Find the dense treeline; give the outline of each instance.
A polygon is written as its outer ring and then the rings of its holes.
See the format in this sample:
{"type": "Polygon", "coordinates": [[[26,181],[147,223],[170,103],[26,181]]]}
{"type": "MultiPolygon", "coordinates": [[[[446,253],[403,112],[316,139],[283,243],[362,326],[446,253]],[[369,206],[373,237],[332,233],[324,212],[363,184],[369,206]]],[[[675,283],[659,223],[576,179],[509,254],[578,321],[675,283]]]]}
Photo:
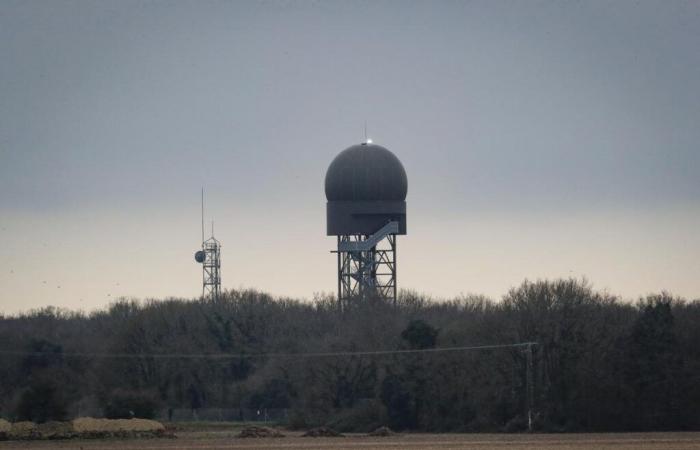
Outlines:
{"type": "Polygon", "coordinates": [[[378,301],[359,302],[341,312],[331,298],[323,297],[310,302],[274,298],[255,291],[229,291],[218,302],[177,300],[116,302],[106,310],[85,314],[49,308],[14,317],[0,317],[0,415],[10,419],[51,420],[79,414],[86,405],[93,405],[108,417],[150,416],[170,408],[226,408],[287,409],[290,426],[330,425],[342,430],[366,430],[384,424],[396,429],[443,431],[515,431],[527,428],[527,408],[532,407],[535,428],[550,431],[700,429],[700,301],[690,302],[661,293],[631,303],[592,289],[584,280],[524,282],[497,302],[478,296],[467,296],[448,301],[436,301],[405,291],[396,305],[378,301]],[[299,353],[421,349],[536,341],[529,366],[526,346],[462,351],[355,355],[293,356],[299,353]],[[232,357],[202,357],[225,354],[232,357]],[[528,396],[528,377],[532,382],[528,396]]]}

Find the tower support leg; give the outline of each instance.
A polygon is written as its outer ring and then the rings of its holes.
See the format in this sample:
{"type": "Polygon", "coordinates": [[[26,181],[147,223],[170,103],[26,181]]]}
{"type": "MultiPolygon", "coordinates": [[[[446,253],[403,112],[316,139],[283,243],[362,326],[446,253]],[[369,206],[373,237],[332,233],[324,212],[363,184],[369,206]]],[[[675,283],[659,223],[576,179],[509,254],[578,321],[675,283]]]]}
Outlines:
{"type": "Polygon", "coordinates": [[[396,277],[396,234],[389,234],[378,240],[366,235],[344,235],[338,237],[338,301],[341,309],[346,308],[349,302],[355,299],[363,299],[376,298],[393,301],[395,305],[397,296],[396,277]],[[367,248],[363,243],[375,244],[367,248]]]}

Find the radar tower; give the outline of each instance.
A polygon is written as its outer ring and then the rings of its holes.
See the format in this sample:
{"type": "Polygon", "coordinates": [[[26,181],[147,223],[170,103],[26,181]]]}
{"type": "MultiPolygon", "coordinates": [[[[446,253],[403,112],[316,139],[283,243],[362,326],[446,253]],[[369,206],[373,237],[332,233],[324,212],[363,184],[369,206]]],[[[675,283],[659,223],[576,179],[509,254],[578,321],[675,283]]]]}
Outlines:
{"type": "Polygon", "coordinates": [[[354,299],[381,298],[397,302],[397,266],[396,251],[397,235],[406,234],[406,209],[407,177],[402,164],[394,154],[384,147],[373,144],[367,136],[364,143],[347,148],[333,160],[326,173],[325,188],[327,200],[327,235],[337,237],[337,272],[338,303],[342,310],[354,299]]]}

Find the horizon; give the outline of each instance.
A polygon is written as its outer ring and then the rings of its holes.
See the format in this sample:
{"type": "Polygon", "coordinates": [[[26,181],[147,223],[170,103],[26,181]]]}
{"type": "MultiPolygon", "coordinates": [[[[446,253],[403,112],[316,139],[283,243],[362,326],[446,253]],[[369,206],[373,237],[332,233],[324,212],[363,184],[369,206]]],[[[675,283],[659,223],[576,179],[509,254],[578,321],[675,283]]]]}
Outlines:
{"type": "MultiPolygon", "coordinates": [[[[597,289],[591,281],[585,278],[570,278],[534,279],[524,279],[520,284],[512,286],[508,292],[497,298],[474,292],[460,293],[451,297],[434,296],[427,292],[410,289],[399,289],[398,299],[408,296],[417,297],[429,304],[437,304],[462,301],[463,300],[483,300],[496,304],[503,302],[510,292],[518,289],[527,283],[554,283],[558,281],[573,281],[590,289],[594,295],[598,295],[614,299],[622,304],[633,306],[650,298],[659,296],[681,302],[700,303],[700,297],[684,297],[665,290],[647,293],[634,298],[627,298],[604,289],[597,289]]],[[[35,314],[49,310],[89,316],[109,311],[115,305],[126,302],[135,303],[140,306],[147,306],[152,303],[167,302],[209,302],[213,300],[200,295],[195,297],[186,297],[168,296],[159,298],[151,297],[140,298],[136,297],[116,297],[108,303],[96,306],[89,310],[64,307],[49,304],[26,310],[19,310],[12,313],[5,313],[0,311],[0,317],[9,318],[29,317],[35,314]]],[[[233,294],[239,294],[254,293],[270,297],[271,301],[288,301],[311,304],[331,298],[337,301],[337,292],[325,292],[315,293],[311,298],[276,295],[251,287],[241,286],[222,290],[221,295],[225,298],[233,294]]]]}

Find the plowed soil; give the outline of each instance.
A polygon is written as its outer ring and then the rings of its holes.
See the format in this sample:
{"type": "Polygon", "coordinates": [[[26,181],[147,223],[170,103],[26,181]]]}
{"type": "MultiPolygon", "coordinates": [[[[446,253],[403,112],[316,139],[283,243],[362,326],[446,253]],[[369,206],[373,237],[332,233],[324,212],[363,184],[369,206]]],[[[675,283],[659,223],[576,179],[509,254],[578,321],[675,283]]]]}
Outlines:
{"type": "Polygon", "coordinates": [[[389,437],[373,437],[349,434],[342,438],[303,438],[300,433],[285,432],[287,437],[276,438],[241,439],[236,437],[237,432],[219,431],[187,432],[176,433],[177,439],[132,439],[41,441],[0,441],[0,449],[47,449],[51,448],[83,450],[98,449],[134,449],[151,450],[174,449],[218,450],[231,449],[442,449],[477,449],[481,450],[502,449],[611,449],[621,450],[700,449],[700,433],[621,433],[599,434],[450,434],[411,434],[397,433],[389,437]]]}

